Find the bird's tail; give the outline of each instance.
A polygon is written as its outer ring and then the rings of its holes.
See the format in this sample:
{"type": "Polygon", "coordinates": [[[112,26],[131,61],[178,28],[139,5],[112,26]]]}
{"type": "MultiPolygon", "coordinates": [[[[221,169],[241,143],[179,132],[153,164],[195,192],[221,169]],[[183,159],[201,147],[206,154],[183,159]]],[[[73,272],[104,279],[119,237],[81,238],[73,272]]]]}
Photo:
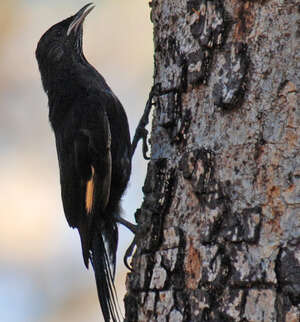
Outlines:
{"type": "Polygon", "coordinates": [[[98,296],[101,308],[104,318],[105,322],[113,321],[114,322],[120,321],[116,292],[114,284],[114,272],[112,272],[110,263],[110,259],[107,252],[103,238],[101,233],[94,233],[92,244],[92,252],[91,261],[94,269],[97,288],[98,296]]]}

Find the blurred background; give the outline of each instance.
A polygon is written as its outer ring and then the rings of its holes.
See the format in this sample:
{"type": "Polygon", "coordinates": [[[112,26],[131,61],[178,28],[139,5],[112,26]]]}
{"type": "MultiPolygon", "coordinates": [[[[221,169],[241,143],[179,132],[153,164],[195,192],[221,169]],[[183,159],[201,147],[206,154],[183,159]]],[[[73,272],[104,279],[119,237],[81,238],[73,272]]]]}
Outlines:
{"type": "MultiPolygon", "coordinates": [[[[42,34],[53,24],[73,14],[89,1],[77,0],[59,0],[53,1],[31,0],[2,0],[0,4],[0,147],[1,155],[0,172],[0,322],[63,322],[101,321],[101,315],[97,297],[93,273],[86,270],[83,264],[78,233],[68,227],[63,213],[60,192],[57,159],[53,134],[49,126],[48,118],[47,97],[43,92],[35,56],[36,45],[42,34]]],[[[152,28],[149,17],[150,9],[146,0],[95,0],[96,7],[87,18],[84,27],[84,49],[87,59],[100,71],[121,101],[127,111],[132,136],[144,108],[152,82],[153,57],[152,28]]],[[[123,201],[124,217],[133,222],[135,209],[140,206],[142,199],[142,187],[146,170],[146,163],[142,160],[140,148],[136,153],[133,162],[133,171],[129,187],[123,201]]],[[[116,281],[120,305],[123,309],[123,298],[125,291],[125,277],[127,272],[122,262],[123,254],[134,236],[121,226],[116,281]]]]}

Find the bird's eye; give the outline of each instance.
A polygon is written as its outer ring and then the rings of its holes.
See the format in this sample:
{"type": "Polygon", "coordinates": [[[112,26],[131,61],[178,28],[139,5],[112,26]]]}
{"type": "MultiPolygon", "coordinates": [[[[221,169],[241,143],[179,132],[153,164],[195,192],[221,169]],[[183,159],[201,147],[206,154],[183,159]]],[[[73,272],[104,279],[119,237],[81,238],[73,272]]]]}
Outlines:
{"type": "Polygon", "coordinates": [[[59,38],[60,37],[62,36],[62,31],[60,30],[56,30],[55,35],[55,36],[59,38]]]}
{"type": "Polygon", "coordinates": [[[60,46],[56,45],[52,47],[51,47],[49,51],[48,52],[48,56],[51,61],[56,62],[60,61],[64,53],[63,49],[60,46]]]}

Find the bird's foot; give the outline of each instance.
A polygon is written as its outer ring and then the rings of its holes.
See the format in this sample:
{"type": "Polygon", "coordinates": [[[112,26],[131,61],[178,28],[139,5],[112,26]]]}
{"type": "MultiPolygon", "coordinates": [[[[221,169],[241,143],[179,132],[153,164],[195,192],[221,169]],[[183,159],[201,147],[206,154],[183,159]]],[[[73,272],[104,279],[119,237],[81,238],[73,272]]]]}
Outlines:
{"type": "Polygon", "coordinates": [[[155,84],[152,88],[149,94],[149,98],[148,98],[144,112],[140,120],[133,139],[131,147],[131,157],[132,157],[134,153],[138,143],[140,139],[142,139],[143,145],[143,157],[147,160],[151,159],[147,156],[148,149],[147,138],[148,132],[146,128],[149,122],[149,116],[151,109],[154,104],[153,99],[155,96],[159,96],[161,91],[161,87],[160,82],[159,84],[155,84]]]}
{"type": "Polygon", "coordinates": [[[126,267],[131,271],[133,271],[133,269],[128,263],[128,258],[132,256],[134,248],[135,248],[136,244],[136,236],[135,236],[129,247],[127,249],[124,256],[123,261],[126,267]]]}

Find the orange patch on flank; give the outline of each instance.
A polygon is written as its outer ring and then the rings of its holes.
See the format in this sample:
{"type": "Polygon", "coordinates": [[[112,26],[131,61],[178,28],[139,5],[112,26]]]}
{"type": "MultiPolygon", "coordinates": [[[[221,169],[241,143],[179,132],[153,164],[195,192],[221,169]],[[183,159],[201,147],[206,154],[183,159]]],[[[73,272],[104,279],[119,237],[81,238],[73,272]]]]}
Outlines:
{"type": "Polygon", "coordinates": [[[92,175],[90,180],[87,183],[86,188],[86,192],[85,205],[87,213],[90,213],[92,209],[93,204],[94,188],[94,169],[95,168],[91,167],[92,171],[92,175]]]}

